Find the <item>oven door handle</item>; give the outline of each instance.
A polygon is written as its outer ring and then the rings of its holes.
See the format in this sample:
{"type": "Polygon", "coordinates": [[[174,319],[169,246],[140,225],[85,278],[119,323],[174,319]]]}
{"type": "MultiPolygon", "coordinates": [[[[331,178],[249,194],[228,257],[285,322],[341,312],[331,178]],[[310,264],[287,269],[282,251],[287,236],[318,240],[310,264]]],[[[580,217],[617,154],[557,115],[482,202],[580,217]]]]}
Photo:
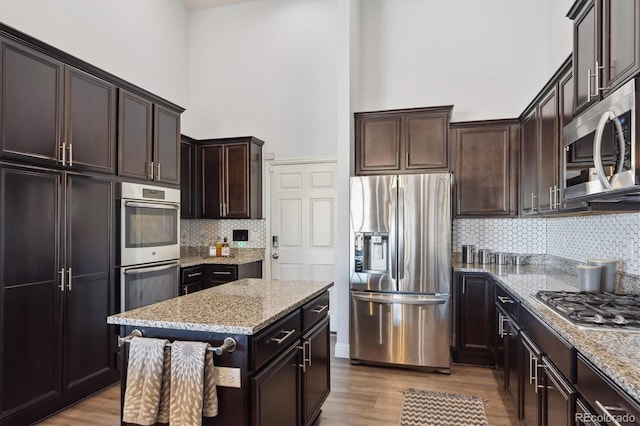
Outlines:
{"type": "Polygon", "coordinates": [[[147,208],[164,209],[172,209],[177,210],[179,209],[179,205],[173,204],[168,204],[150,203],[130,201],[126,201],[124,206],[131,207],[147,208]]]}
{"type": "Polygon", "coordinates": [[[170,264],[151,267],[141,268],[129,269],[124,271],[124,274],[128,275],[141,273],[152,272],[160,271],[170,269],[175,267],[179,267],[179,262],[175,262],[170,264]]]}
{"type": "Polygon", "coordinates": [[[624,135],[620,121],[616,115],[610,109],[602,114],[597,126],[594,140],[593,151],[594,163],[599,180],[606,189],[612,189],[616,182],[619,174],[621,173],[624,165],[625,151],[625,146],[624,135]],[[605,124],[610,121],[614,121],[614,123],[618,137],[617,137],[619,145],[619,157],[618,166],[615,174],[611,177],[611,181],[608,180],[604,172],[601,150],[605,124]]]}

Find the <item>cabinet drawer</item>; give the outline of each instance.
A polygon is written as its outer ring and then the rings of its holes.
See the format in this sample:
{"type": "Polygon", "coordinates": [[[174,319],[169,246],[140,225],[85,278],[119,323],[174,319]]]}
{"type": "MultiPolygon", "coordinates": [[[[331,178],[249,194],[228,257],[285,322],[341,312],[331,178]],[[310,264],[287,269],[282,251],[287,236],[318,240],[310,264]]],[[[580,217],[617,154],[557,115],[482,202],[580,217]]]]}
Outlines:
{"type": "Polygon", "coordinates": [[[296,310],[259,334],[253,341],[253,359],[254,371],[256,371],[267,362],[282,351],[291,345],[297,342],[301,334],[301,323],[300,308],[296,310]]]}
{"type": "Polygon", "coordinates": [[[533,313],[523,306],[520,310],[520,322],[522,326],[533,340],[547,356],[564,376],[572,382],[575,382],[575,349],[533,313]]]}
{"type": "Polygon", "coordinates": [[[201,266],[194,266],[181,269],[181,284],[188,284],[197,282],[202,280],[203,272],[201,266]]]}
{"type": "Polygon", "coordinates": [[[327,315],[329,310],[329,293],[325,292],[303,306],[302,310],[303,314],[302,322],[304,332],[308,331],[309,329],[327,315]]]}
{"type": "Polygon", "coordinates": [[[513,318],[517,320],[519,317],[519,300],[498,283],[496,283],[495,287],[496,305],[501,307],[507,313],[513,318]]]}
{"type": "Polygon", "coordinates": [[[622,424],[636,424],[631,420],[632,416],[637,422],[640,417],[640,405],[635,401],[621,389],[607,378],[594,366],[579,353],[577,356],[577,378],[576,385],[584,400],[600,415],[606,416],[605,409],[612,416],[622,424]]]}
{"type": "Polygon", "coordinates": [[[237,265],[204,265],[204,274],[205,278],[204,283],[207,288],[233,281],[237,280],[238,274],[238,269],[237,265]]]}

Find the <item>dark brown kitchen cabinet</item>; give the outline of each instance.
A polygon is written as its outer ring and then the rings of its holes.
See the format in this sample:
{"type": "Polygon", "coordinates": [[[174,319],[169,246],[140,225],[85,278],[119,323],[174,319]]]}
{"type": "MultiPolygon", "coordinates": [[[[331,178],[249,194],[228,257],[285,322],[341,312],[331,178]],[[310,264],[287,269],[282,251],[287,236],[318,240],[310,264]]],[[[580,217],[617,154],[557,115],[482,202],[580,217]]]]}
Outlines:
{"type": "Polygon", "coordinates": [[[254,137],[231,138],[206,140],[199,141],[200,173],[200,218],[225,219],[254,219],[262,217],[262,146],[264,142],[254,137]]]}
{"type": "Polygon", "coordinates": [[[0,165],[1,196],[0,221],[4,224],[0,249],[2,291],[0,297],[2,332],[2,377],[0,393],[0,422],[8,424],[31,423],[67,405],[116,381],[114,341],[104,318],[115,312],[113,245],[114,184],[108,179],[36,168],[0,165]]]}
{"type": "Polygon", "coordinates": [[[607,95],[614,89],[627,81],[640,70],[640,4],[635,0],[576,0],[567,16],[574,21],[573,52],[574,99],[575,113],[580,112],[607,95]]]}
{"type": "Polygon", "coordinates": [[[125,90],[119,89],[119,175],[142,180],[152,180],[160,183],[171,184],[180,184],[180,113],[155,103],[149,99],[125,90]]]}
{"type": "Polygon", "coordinates": [[[455,217],[510,217],[518,215],[517,190],[518,186],[520,134],[520,127],[517,120],[493,120],[487,121],[451,123],[451,135],[453,147],[454,169],[455,217]]]}
{"type": "Polygon", "coordinates": [[[494,364],[493,350],[495,329],[494,324],[495,310],[494,305],[493,282],[488,276],[481,274],[459,274],[456,279],[455,296],[455,320],[456,340],[453,352],[453,361],[459,363],[489,366],[494,364]]]}
{"type": "Polygon", "coordinates": [[[186,267],[181,268],[181,277],[180,284],[181,286],[180,295],[184,295],[199,291],[203,289],[204,274],[202,265],[198,265],[194,266],[186,267]]]}
{"type": "Polygon", "coordinates": [[[186,219],[195,218],[196,208],[194,195],[197,190],[195,184],[196,180],[195,157],[195,147],[192,139],[182,135],[180,146],[180,166],[181,212],[181,217],[186,219]]]}
{"type": "Polygon", "coordinates": [[[2,157],[50,166],[56,165],[68,168],[113,174],[115,170],[116,112],[116,87],[110,83],[59,61],[34,49],[0,38],[2,61],[2,105],[0,109],[1,145],[2,157]]]}
{"type": "Polygon", "coordinates": [[[233,281],[246,278],[262,278],[262,261],[240,264],[206,264],[202,266],[203,277],[202,282],[203,289],[209,288],[233,281]]]}
{"type": "Polygon", "coordinates": [[[330,393],[330,346],[329,317],[325,314],[323,320],[311,330],[302,337],[302,344],[303,350],[302,355],[303,359],[302,378],[302,407],[301,412],[303,425],[312,425],[319,415],[322,405],[330,393]]]}
{"type": "Polygon", "coordinates": [[[561,190],[562,186],[561,177],[562,160],[564,152],[561,140],[562,124],[566,124],[567,120],[571,120],[571,88],[568,83],[571,79],[571,58],[568,58],[527,108],[521,117],[522,132],[521,181],[520,187],[521,209],[521,215],[544,214],[551,213],[562,209],[561,190]]]}
{"type": "Polygon", "coordinates": [[[452,106],[435,107],[355,113],[355,175],[394,173],[421,173],[438,170],[449,170],[448,128],[452,106]]]}

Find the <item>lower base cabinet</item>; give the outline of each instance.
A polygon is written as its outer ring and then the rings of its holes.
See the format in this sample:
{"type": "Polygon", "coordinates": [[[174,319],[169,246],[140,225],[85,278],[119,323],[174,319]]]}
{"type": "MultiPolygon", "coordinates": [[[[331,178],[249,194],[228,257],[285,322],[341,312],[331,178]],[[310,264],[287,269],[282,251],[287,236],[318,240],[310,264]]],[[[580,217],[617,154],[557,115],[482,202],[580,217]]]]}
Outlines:
{"type": "Polygon", "coordinates": [[[330,335],[329,326],[329,318],[325,317],[315,328],[304,335],[302,340],[303,350],[302,403],[303,424],[308,425],[312,424],[318,416],[322,405],[328,396],[330,391],[330,371],[329,367],[330,353],[330,348],[329,339],[330,335]],[[306,351],[304,347],[306,344],[306,351]]]}

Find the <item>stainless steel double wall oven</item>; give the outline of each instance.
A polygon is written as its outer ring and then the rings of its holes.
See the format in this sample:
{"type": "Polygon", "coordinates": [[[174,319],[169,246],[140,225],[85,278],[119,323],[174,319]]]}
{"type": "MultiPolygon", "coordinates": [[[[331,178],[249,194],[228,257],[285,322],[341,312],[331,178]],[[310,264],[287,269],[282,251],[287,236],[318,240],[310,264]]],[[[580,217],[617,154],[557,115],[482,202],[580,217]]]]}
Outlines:
{"type": "Polygon", "coordinates": [[[121,185],[120,198],[120,269],[121,311],[129,310],[178,296],[180,264],[179,266],[180,248],[179,230],[180,226],[180,191],[176,189],[158,187],[142,184],[123,182],[121,185]]]}

